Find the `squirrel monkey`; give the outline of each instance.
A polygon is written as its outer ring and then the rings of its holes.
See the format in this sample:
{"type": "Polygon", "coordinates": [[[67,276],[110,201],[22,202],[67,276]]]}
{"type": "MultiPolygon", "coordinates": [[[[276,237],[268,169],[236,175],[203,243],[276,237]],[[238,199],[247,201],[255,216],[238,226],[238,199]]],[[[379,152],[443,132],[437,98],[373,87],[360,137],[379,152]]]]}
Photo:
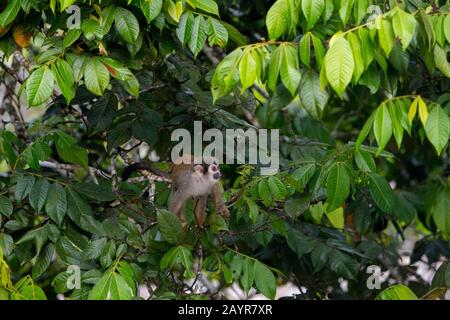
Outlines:
{"type": "Polygon", "coordinates": [[[221,177],[220,169],[217,161],[213,158],[207,158],[200,164],[194,164],[194,156],[189,155],[181,158],[178,164],[173,163],[168,175],[161,172],[157,172],[147,165],[140,163],[133,164],[125,169],[121,179],[126,181],[133,171],[144,169],[153,172],[158,175],[163,176],[172,180],[172,190],[171,199],[169,203],[169,210],[178,216],[184,231],[187,225],[185,214],[185,205],[187,200],[191,198],[193,199],[195,217],[198,226],[203,226],[205,218],[206,207],[209,195],[212,194],[215,204],[216,209],[224,218],[229,219],[229,212],[222,198],[222,192],[218,183],[221,177]]]}

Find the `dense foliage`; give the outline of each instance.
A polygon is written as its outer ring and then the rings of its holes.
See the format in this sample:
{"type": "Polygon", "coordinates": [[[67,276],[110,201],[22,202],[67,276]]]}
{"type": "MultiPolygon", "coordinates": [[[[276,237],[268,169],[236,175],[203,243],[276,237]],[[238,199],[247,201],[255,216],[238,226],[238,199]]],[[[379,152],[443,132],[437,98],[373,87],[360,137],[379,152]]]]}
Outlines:
{"type": "Polygon", "coordinates": [[[73,0],[8,0],[0,5],[0,299],[54,299],[58,293],[73,299],[137,299],[139,285],[146,285],[152,299],[221,298],[225,288],[236,282],[246,294],[255,290],[269,298],[275,298],[277,286],[290,281],[300,289],[296,299],[350,298],[361,299],[442,298],[450,284],[450,189],[448,148],[450,100],[450,15],[448,2],[412,0],[73,0]],[[228,222],[209,208],[208,227],[198,230],[188,205],[189,231],[183,235],[179,220],[166,209],[171,184],[145,171],[124,182],[119,179],[124,166],[152,158],[163,171],[168,169],[172,131],[177,128],[193,129],[193,120],[202,120],[204,128],[280,128],[280,173],[263,177],[253,165],[223,165],[223,184],[231,218],[228,222]],[[388,272],[380,288],[367,288],[368,267],[375,265],[388,272]],[[417,274],[417,261],[438,270],[431,285],[417,274]],[[76,7],[81,11],[80,25],[76,26],[76,7]],[[75,287],[77,271],[81,274],[80,287],[75,287]]]}

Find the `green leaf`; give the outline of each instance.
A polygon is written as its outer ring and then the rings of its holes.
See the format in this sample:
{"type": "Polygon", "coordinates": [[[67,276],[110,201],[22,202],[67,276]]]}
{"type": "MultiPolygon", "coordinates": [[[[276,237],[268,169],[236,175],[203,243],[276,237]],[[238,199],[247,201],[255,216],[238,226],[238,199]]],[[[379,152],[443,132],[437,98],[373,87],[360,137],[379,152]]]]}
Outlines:
{"type": "Polygon", "coordinates": [[[86,168],[88,167],[88,154],[86,149],[79,147],[74,143],[74,139],[66,134],[62,132],[58,132],[58,137],[55,142],[56,142],[56,148],[59,155],[63,160],[72,163],[81,165],[86,168]]]}
{"type": "Polygon", "coordinates": [[[310,67],[310,61],[311,41],[311,34],[312,33],[308,32],[300,39],[299,45],[299,49],[300,59],[301,61],[305,66],[310,67]]]}
{"type": "Polygon", "coordinates": [[[340,36],[335,38],[332,45],[325,56],[326,76],[331,86],[341,98],[347,86],[350,83],[355,66],[353,55],[349,44],[347,40],[340,36]]]}
{"type": "Polygon", "coordinates": [[[311,179],[315,172],[316,166],[314,163],[312,163],[299,167],[301,168],[296,169],[292,175],[293,178],[298,181],[301,187],[305,188],[309,181],[311,179]]]}
{"type": "Polygon", "coordinates": [[[259,215],[259,208],[255,201],[250,198],[246,198],[246,200],[249,210],[249,216],[251,220],[253,223],[254,225],[257,221],[257,219],[259,215]]]}
{"type": "Polygon", "coordinates": [[[288,27],[289,16],[288,7],[286,0],[277,0],[271,7],[267,13],[266,18],[266,24],[270,40],[274,40],[282,36],[287,31],[288,27]]]}
{"type": "Polygon", "coordinates": [[[395,203],[395,196],[389,184],[385,178],[375,173],[368,173],[369,183],[369,187],[370,193],[373,199],[379,208],[385,212],[388,213],[392,212],[394,201],[395,203]]]}
{"type": "Polygon", "coordinates": [[[93,241],[90,241],[88,245],[84,249],[83,254],[86,259],[91,259],[93,260],[99,258],[107,244],[107,239],[105,238],[101,238],[93,241]]]}
{"type": "MultiPolygon", "coordinates": [[[[340,4],[339,15],[345,27],[350,17],[352,12],[352,8],[354,3],[354,0],[341,0],[340,4]]],[[[358,0],[355,1],[358,2],[358,0]]]]}
{"type": "Polygon", "coordinates": [[[378,295],[375,300],[416,300],[418,299],[416,295],[407,287],[401,284],[399,284],[390,287],[384,290],[380,293],[378,295]]]}
{"type": "Polygon", "coordinates": [[[268,207],[272,203],[272,199],[270,189],[267,180],[261,180],[258,184],[258,192],[259,196],[262,200],[265,206],[268,207]]]}
{"type": "Polygon", "coordinates": [[[62,0],[58,1],[60,2],[60,12],[66,11],[65,10],[76,2],[76,0],[62,0]]]}
{"type": "Polygon", "coordinates": [[[245,293],[246,293],[250,290],[253,285],[255,276],[254,271],[254,261],[248,258],[243,259],[242,268],[242,274],[240,280],[240,282],[241,286],[245,293]]]}
{"type": "Polygon", "coordinates": [[[292,96],[296,95],[300,82],[301,78],[301,74],[299,70],[299,59],[298,54],[296,49],[293,45],[289,44],[282,44],[279,46],[280,54],[280,74],[281,80],[285,87],[288,89],[292,96]]]}
{"type": "Polygon", "coordinates": [[[17,178],[17,183],[15,189],[15,198],[18,202],[19,201],[23,200],[30,192],[35,182],[35,178],[32,176],[24,176],[22,175],[17,178]]]}
{"type": "Polygon", "coordinates": [[[367,0],[356,0],[354,6],[355,6],[353,11],[356,25],[359,25],[362,21],[366,15],[368,10],[369,1],[367,0]]]}
{"type": "Polygon", "coordinates": [[[54,78],[52,72],[48,66],[44,65],[34,71],[28,79],[26,83],[26,90],[28,101],[29,106],[38,106],[42,104],[48,100],[51,96],[53,91],[54,82],[54,78]]]}
{"type": "Polygon", "coordinates": [[[270,269],[260,262],[255,260],[254,267],[254,281],[257,289],[269,299],[275,299],[276,291],[276,281],[275,277],[270,269]]]}
{"type": "Polygon", "coordinates": [[[50,184],[47,179],[39,179],[34,185],[30,192],[29,198],[30,204],[32,207],[34,209],[38,212],[40,212],[46,202],[50,184]]]}
{"type": "Polygon", "coordinates": [[[188,3],[195,8],[203,11],[209,13],[211,13],[218,16],[219,12],[217,3],[213,0],[187,0],[188,3]]]}
{"type": "Polygon", "coordinates": [[[325,8],[325,4],[324,0],[302,0],[301,3],[303,15],[304,15],[307,22],[307,28],[308,30],[313,28],[320,18],[323,13],[325,8]]]}
{"type": "Polygon", "coordinates": [[[437,194],[431,209],[431,213],[434,221],[439,230],[446,236],[450,236],[450,186],[440,190],[437,194]]]}
{"type": "Polygon", "coordinates": [[[82,217],[85,216],[92,216],[92,211],[88,203],[75,191],[71,188],[66,188],[67,200],[67,213],[70,219],[75,223],[81,227],[82,217]]]}
{"type": "Polygon", "coordinates": [[[287,237],[286,239],[289,247],[296,253],[299,258],[303,256],[302,255],[306,254],[310,252],[314,249],[315,244],[314,240],[313,240],[306,236],[300,231],[296,229],[291,228],[287,233],[287,237]]]}
{"type": "Polygon", "coordinates": [[[239,71],[238,66],[242,57],[243,51],[242,49],[238,48],[225,57],[217,66],[212,79],[211,84],[211,88],[213,96],[213,101],[216,102],[220,98],[228,94],[239,81],[239,71]]]}
{"type": "Polygon", "coordinates": [[[60,185],[54,182],[50,187],[47,200],[45,206],[45,210],[49,217],[54,221],[60,226],[66,214],[67,210],[67,201],[66,192],[64,188],[60,185]]]}
{"type": "Polygon", "coordinates": [[[356,84],[360,78],[365,69],[365,65],[363,56],[362,55],[362,48],[361,44],[357,35],[351,32],[347,35],[347,39],[349,42],[352,52],[354,59],[355,66],[353,76],[353,83],[356,84]]]}
{"type": "Polygon", "coordinates": [[[187,11],[181,16],[176,32],[177,36],[181,43],[184,45],[188,42],[191,36],[194,23],[194,16],[191,12],[187,11]]]}
{"type": "Polygon", "coordinates": [[[233,41],[239,46],[243,46],[247,44],[247,40],[245,36],[240,33],[235,27],[223,21],[221,21],[227,31],[229,38],[233,41]]]}
{"type": "Polygon", "coordinates": [[[380,16],[379,26],[378,33],[379,41],[383,50],[385,53],[386,57],[389,57],[390,53],[392,50],[394,46],[395,42],[395,38],[394,31],[392,25],[390,21],[386,19],[384,19],[380,16]]]}
{"type": "Polygon", "coordinates": [[[92,57],[88,59],[84,69],[84,77],[86,88],[93,93],[99,96],[103,95],[104,91],[108,85],[110,80],[109,72],[106,66],[101,62],[99,58],[95,57],[92,57]]]}
{"type": "Polygon", "coordinates": [[[5,27],[11,23],[15,19],[17,15],[20,10],[20,1],[16,0],[12,0],[14,1],[8,1],[7,4],[6,8],[1,12],[0,17],[0,26],[1,28],[5,27]]]}
{"type": "Polygon", "coordinates": [[[140,6],[143,13],[146,19],[148,24],[156,18],[160,13],[162,9],[163,5],[163,0],[141,0],[140,6]]]}
{"type": "Polygon", "coordinates": [[[35,278],[39,277],[41,275],[47,270],[51,263],[54,256],[55,248],[54,244],[52,243],[48,243],[39,255],[35,265],[33,266],[32,273],[32,277],[35,278]]]}
{"type": "Polygon", "coordinates": [[[278,177],[274,176],[269,176],[268,181],[269,188],[274,199],[278,200],[282,200],[286,196],[287,192],[286,188],[284,184],[278,177]]]}
{"type": "Polygon", "coordinates": [[[242,93],[247,89],[253,85],[257,78],[257,64],[255,59],[253,55],[253,50],[245,50],[243,56],[239,65],[239,69],[240,79],[242,87],[242,93]]]}
{"type": "Polygon", "coordinates": [[[206,22],[205,24],[205,19],[200,15],[199,15],[194,19],[194,23],[192,28],[192,32],[189,39],[188,44],[189,48],[195,57],[198,55],[205,45],[207,36],[205,28],[206,22]]]}
{"type": "Polygon", "coordinates": [[[8,257],[13,252],[14,244],[14,239],[8,234],[0,233],[0,259],[2,259],[2,255],[1,252],[3,252],[3,256],[8,257]]]}
{"type": "Polygon", "coordinates": [[[436,67],[447,77],[450,78],[450,64],[447,60],[447,54],[448,50],[444,50],[440,45],[435,45],[433,53],[434,55],[434,59],[436,67]]]}
{"type": "Polygon", "coordinates": [[[324,109],[328,102],[329,95],[327,90],[322,90],[320,84],[320,80],[319,76],[311,68],[302,77],[300,84],[299,94],[302,104],[311,116],[318,118],[321,116],[324,109]]]}
{"type": "Polygon", "coordinates": [[[378,144],[378,151],[382,151],[390,139],[393,131],[392,126],[392,121],[387,107],[384,103],[377,108],[375,113],[373,127],[374,125],[374,133],[376,140],[378,144]]]}
{"type": "Polygon", "coordinates": [[[158,211],[157,217],[158,227],[162,234],[165,240],[172,244],[177,244],[181,243],[182,236],[183,232],[182,231],[182,227],[180,221],[174,214],[170,212],[165,210],[158,211]]]}
{"type": "Polygon", "coordinates": [[[339,207],[334,210],[330,212],[327,213],[327,217],[332,225],[334,227],[338,229],[343,229],[345,220],[344,217],[344,209],[341,207],[339,207]]]}
{"type": "Polygon", "coordinates": [[[350,176],[347,169],[345,164],[340,162],[336,162],[330,169],[328,174],[326,187],[327,191],[327,195],[328,209],[329,212],[334,210],[343,204],[343,203],[348,196],[350,191],[350,176]]]}
{"type": "Polygon", "coordinates": [[[137,38],[139,34],[140,30],[138,21],[132,12],[126,9],[121,7],[117,7],[115,13],[115,20],[114,18],[116,28],[118,32],[125,41],[129,43],[133,43],[137,38]]]}
{"type": "Polygon", "coordinates": [[[117,273],[112,270],[109,270],[104,274],[92,289],[89,295],[88,300],[132,300],[135,295],[133,288],[129,285],[123,276],[117,273]]]}
{"type": "Polygon", "coordinates": [[[59,58],[56,62],[51,65],[51,69],[54,77],[62,93],[66,100],[68,105],[75,96],[75,81],[72,68],[67,61],[59,58]]]}
{"type": "Polygon", "coordinates": [[[13,205],[11,201],[8,197],[2,196],[0,196],[0,214],[3,215],[10,218],[13,212],[13,205]]]}
{"type": "Polygon", "coordinates": [[[69,29],[64,36],[63,41],[63,49],[66,49],[71,46],[74,42],[78,40],[82,33],[80,29],[69,29]]]}
{"type": "Polygon", "coordinates": [[[77,192],[89,198],[99,201],[112,201],[116,199],[116,195],[112,191],[111,184],[106,184],[84,183],[80,182],[73,185],[72,186],[77,192]]]}
{"type": "Polygon", "coordinates": [[[376,165],[374,160],[372,156],[369,152],[366,151],[361,149],[357,149],[355,153],[355,161],[357,165],[357,166],[361,171],[368,172],[376,172],[376,165]]]}
{"type": "Polygon", "coordinates": [[[417,22],[413,15],[405,12],[398,7],[396,7],[396,11],[392,19],[392,24],[395,35],[399,38],[402,45],[402,49],[405,50],[409,45],[413,37],[416,28],[417,22]]]}
{"type": "Polygon", "coordinates": [[[393,132],[397,145],[398,148],[400,148],[402,140],[403,140],[404,129],[401,122],[399,118],[399,114],[397,110],[398,109],[402,107],[394,102],[396,101],[392,101],[388,103],[388,106],[390,117],[392,121],[393,132]]]}
{"type": "Polygon", "coordinates": [[[312,38],[315,56],[316,61],[320,69],[320,66],[321,68],[323,62],[325,49],[320,39],[313,35],[312,34],[312,38]]]}
{"type": "Polygon", "coordinates": [[[432,144],[435,148],[439,156],[447,144],[450,136],[450,130],[449,117],[445,111],[438,105],[435,105],[430,112],[428,117],[424,128],[426,135],[428,139],[432,144]]]}
{"type": "Polygon", "coordinates": [[[227,45],[228,41],[228,34],[227,30],[223,24],[218,20],[211,17],[207,18],[206,30],[209,37],[209,43],[211,46],[214,45],[219,45],[220,47],[224,47],[227,45]]]}
{"type": "Polygon", "coordinates": [[[41,288],[35,284],[32,278],[28,274],[14,285],[15,290],[11,294],[11,300],[47,300],[45,294],[41,288]]]}

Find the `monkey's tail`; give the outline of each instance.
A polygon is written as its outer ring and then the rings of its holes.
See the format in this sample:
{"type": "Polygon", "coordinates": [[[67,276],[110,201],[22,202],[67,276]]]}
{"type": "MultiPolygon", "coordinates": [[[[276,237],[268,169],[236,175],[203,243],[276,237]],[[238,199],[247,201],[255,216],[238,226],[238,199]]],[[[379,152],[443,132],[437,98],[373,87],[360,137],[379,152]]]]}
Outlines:
{"type": "Polygon", "coordinates": [[[170,178],[166,173],[154,168],[153,168],[147,164],[143,163],[137,162],[126,167],[123,172],[122,175],[122,181],[124,181],[128,180],[132,173],[136,171],[142,170],[146,170],[151,172],[156,175],[166,179],[170,179],[170,178]]]}

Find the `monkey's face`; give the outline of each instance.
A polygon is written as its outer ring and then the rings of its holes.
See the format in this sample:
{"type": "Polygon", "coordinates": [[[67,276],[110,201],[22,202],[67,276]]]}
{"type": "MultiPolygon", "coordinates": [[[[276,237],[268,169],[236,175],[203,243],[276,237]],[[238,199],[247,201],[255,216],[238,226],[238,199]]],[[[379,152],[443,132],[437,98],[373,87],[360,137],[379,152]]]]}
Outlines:
{"type": "Polygon", "coordinates": [[[219,165],[215,163],[207,164],[203,164],[195,165],[194,169],[194,173],[197,177],[212,183],[216,183],[221,177],[220,168],[219,170],[219,165]]]}

